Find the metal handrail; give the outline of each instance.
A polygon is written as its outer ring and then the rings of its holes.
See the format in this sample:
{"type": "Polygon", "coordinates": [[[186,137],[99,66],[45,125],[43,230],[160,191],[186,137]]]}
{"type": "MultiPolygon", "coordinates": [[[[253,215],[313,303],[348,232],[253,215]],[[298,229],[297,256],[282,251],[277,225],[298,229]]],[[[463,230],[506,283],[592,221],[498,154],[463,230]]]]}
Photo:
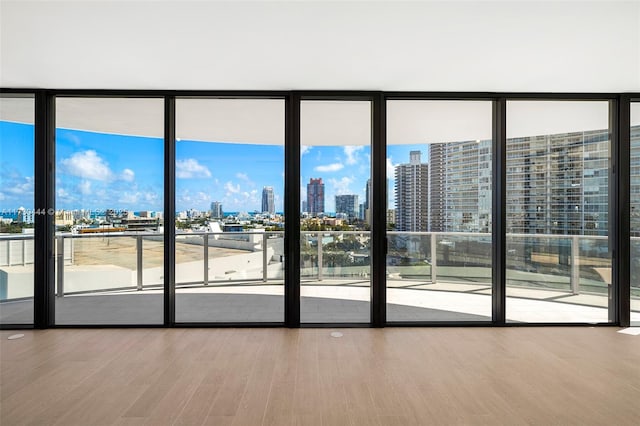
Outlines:
{"type": "MultiPolygon", "coordinates": [[[[280,238],[284,237],[285,231],[261,231],[225,232],[195,231],[191,232],[178,232],[175,237],[199,237],[203,239],[203,278],[202,285],[208,285],[213,282],[226,283],[244,281],[261,281],[265,283],[269,281],[267,266],[269,262],[267,251],[268,242],[273,237],[280,238]],[[260,277],[246,279],[220,280],[211,281],[209,275],[209,237],[222,235],[233,236],[264,235],[261,242],[255,241],[261,245],[262,253],[262,273],[260,277]]],[[[144,259],[144,240],[149,237],[163,237],[163,233],[142,231],[138,232],[98,233],[86,234],[56,233],[57,283],[57,293],[61,298],[65,293],[64,289],[65,269],[65,250],[74,251],[73,246],[65,248],[64,241],[68,239],[136,238],[136,268],[135,283],[132,287],[140,291],[145,288],[143,263],[144,259]]],[[[608,236],[574,235],[546,234],[507,234],[507,238],[548,239],[569,239],[571,243],[570,261],[568,265],[570,269],[569,280],[571,293],[580,294],[580,287],[579,242],[586,240],[606,240],[608,236]]],[[[492,237],[490,233],[468,232],[419,232],[387,231],[387,236],[413,236],[430,237],[430,280],[432,284],[438,282],[438,263],[437,258],[438,238],[446,237],[454,239],[458,237],[483,239],[492,237]]],[[[355,235],[368,236],[371,231],[364,230],[360,231],[300,231],[301,235],[319,239],[323,236],[355,235]]],[[[323,243],[318,244],[314,262],[319,266],[315,275],[317,281],[322,281],[324,277],[323,243]]],[[[9,235],[0,235],[0,242],[16,240],[25,242],[34,240],[33,234],[11,234],[9,235]]],[[[640,241],[640,237],[630,237],[632,241],[640,241]]],[[[181,285],[186,283],[175,283],[181,285]]]]}

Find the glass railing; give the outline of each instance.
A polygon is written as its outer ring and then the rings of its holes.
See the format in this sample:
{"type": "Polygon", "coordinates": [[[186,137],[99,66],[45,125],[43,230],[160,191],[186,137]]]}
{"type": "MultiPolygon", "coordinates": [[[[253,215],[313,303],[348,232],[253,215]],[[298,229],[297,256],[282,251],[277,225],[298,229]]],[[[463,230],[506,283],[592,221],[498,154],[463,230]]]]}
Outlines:
{"type": "Polygon", "coordinates": [[[369,280],[370,274],[370,231],[322,231],[320,232],[301,232],[301,262],[300,275],[302,283],[321,282],[327,279],[352,279],[358,281],[369,280]]]}
{"type": "Polygon", "coordinates": [[[33,298],[34,294],[33,276],[34,266],[34,234],[8,234],[6,235],[0,235],[0,301],[33,298]]]}
{"type": "Polygon", "coordinates": [[[240,284],[244,285],[249,284],[260,285],[266,283],[272,284],[277,283],[282,284],[284,279],[284,231],[253,232],[200,232],[176,233],[176,286],[214,286],[240,284]]]}
{"type": "Polygon", "coordinates": [[[387,275],[387,280],[406,281],[408,286],[414,281],[435,283],[439,282],[462,283],[491,284],[491,269],[492,265],[491,234],[479,233],[412,232],[388,232],[387,275]]]}
{"type": "MultiPolygon", "coordinates": [[[[56,234],[56,296],[61,297],[91,293],[146,291],[162,291],[164,270],[163,239],[162,233],[56,234]]],[[[507,296],[513,297],[537,298],[535,290],[539,291],[542,299],[549,299],[549,294],[584,295],[611,297],[611,265],[607,237],[585,236],[507,234],[507,296]]],[[[193,287],[214,289],[221,287],[279,285],[284,284],[284,232],[263,232],[217,233],[204,232],[176,233],[176,288],[193,287]]],[[[434,284],[447,284],[439,290],[451,292],[469,292],[469,284],[491,288],[492,235],[479,233],[436,233],[388,232],[387,284],[390,289],[431,290],[434,284]]],[[[302,285],[341,285],[370,286],[370,233],[355,231],[301,232],[301,261],[300,270],[302,285]]],[[[33,298],[33,235],[0,235],[0,302],[33,298]],[[25,270],[16,271],[16,265],[25,270]]],[[[631,295],[633,312],[640,312],[640,238],[634,236],[631,240],[631,295]]]]}

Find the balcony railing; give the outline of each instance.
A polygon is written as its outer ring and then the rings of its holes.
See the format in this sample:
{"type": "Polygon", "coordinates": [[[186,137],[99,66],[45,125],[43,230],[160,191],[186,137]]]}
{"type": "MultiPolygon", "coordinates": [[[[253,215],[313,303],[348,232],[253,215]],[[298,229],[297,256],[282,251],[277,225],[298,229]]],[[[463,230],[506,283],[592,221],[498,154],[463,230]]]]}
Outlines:
{"type": "MultiPolygon", "coordinates": [[[[56,295],[60,297],[80,293],[161,289],[163,284],[163,233],[56,234],[56,295]]],[[[176,234],[176,287],[195,287],[246,285],[282,285],[284,280],[284,231],[230,233],[192,232],[176,234]]],[[[611,283],[611,265],[607,237],[525,234],[507,234],[507,285],[572,293],[608,294],[611,283]]],[[[416,288],[416,284],[457,283],[491,285],[492,246],[490,234],[457,232],[394,232],[388,232],[387,279],[396,288],[416,288]]],[[[303,285],[333,285],[335,280],[367,282],[370,278],[370,233],[366,231],[303,231],[301,235],[301,259],[300,272],[303,285]]],[[[0,300],[18,299],[33,296],[33,289],[23,277],[33,265],[33,235],[2,235],[0,239],[0,300]]],[[[640,297],[639,279],[640,267],[635,256],[632,262],[632,297],[640,297]]],[[[632,237],[632,253],[640,253],[640,238],[632,237]]]]}

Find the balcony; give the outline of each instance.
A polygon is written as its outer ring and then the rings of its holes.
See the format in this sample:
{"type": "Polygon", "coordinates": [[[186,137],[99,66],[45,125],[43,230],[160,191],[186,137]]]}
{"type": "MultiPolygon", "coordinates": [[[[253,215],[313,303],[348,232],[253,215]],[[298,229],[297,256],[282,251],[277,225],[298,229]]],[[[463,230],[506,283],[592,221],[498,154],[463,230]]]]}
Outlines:
{"type": "MultiPolygon", "coordinates": [[[[176,322],[282,322],[284,317],[284,232],[213,233],[195,232],[176,234],[176,322]]],[[[56,237],[56,324],[160,324],[163,320],[163,234],[137,233],[76,235],[59,233],[56,237]]],[[[388,232],[387,281],[388,321],[490,321],[491,315],[491,234],[459,233],[388,232]]],[[[517,322],[608,322],[611,296],[611,268],[606,237],[520,234],[507,234],[507,320],[517,322]]],[[[301,232],[301,316],[303,322],[368,322],[370,294],[369,232],[301,232]]],[[[33,235],[5,235],[0,237],[0,320],[4,323],[31,323],[33,313],[33,235]]],[[[637,279],[632,279],[632,320],[640,321],[640,290],[637,279]]],[[[640,253],[640,238],[632,238],[632,253],[640,253]]],[[[632,277],[640,273],[640,268],[634,263],[632,277]]]]}

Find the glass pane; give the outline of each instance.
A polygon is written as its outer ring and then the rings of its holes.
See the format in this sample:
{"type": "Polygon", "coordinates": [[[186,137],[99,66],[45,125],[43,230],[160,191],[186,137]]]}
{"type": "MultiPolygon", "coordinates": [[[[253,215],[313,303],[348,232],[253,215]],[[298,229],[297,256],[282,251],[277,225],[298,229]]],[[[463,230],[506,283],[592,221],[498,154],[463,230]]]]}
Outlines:
{"type": "Polygon", "coordinates": [[[178,99],[176,103],[176,318],[176,322],[284,322],[284,317],[284,99],[178,99]]]}
{"type": "Polygon", "coordinates": [[[631,288],[631,321],[633,325],[640,325],[640,102],[631,104],[631,121],[630,138],[631,156],[630,160],[631,164],[630,173],[630,200],[631,210],[630,214],[631,246],[631,278],[630,282],[631,288]]]}
{"type": "Polygon", "coordinates": [[[509,101],[507,105],[507,199],[506,226],[507,260],[507,294],[506,313],[508,322],[607,322],[611,320],[611,261],[608,236],[610,139],[608,102],[538,101],[509,101]]]}
{"type": "Polygon", "coordinates": [[[491,246],[492,164],[492,103],[484,101],[398,101],[387,101],[387,174],[390,181],[389,204],[395,207],[387,213],[388,244],[387,265],[387,320],[392,321],[491,321],[492,251],[491,246]]]}
{"type": "Polygon", "coordinates": [[[161,324],[163,320],[163,212],[164,104],[162,99],[121,98],[57,98],[56,103],[56,290],[56,324],[161,324]]]}
{"type": "Polygon", "coordinates": [[[360,323],[370,322],[370,205],[371,105],[369,101],[302,101],[301,106],[301,256],[300,262],[301,296],[300,307],[301,323],[355,322],[360,323]]]}
{"type": "Polygon", "coordinates": [[[0,101],[0,324],[33,324],[34,268],[34,105],[33,96],[1,96],[0,101]]]}

